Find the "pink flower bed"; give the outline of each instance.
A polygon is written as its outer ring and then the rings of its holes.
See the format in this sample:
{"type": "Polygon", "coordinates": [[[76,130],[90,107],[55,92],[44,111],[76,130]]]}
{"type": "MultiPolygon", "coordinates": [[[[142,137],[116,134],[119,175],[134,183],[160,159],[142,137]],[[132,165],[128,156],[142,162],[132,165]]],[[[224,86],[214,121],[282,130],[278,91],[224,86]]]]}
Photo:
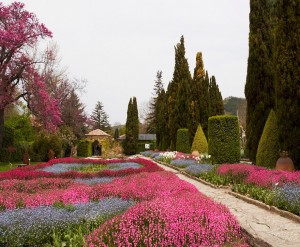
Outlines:
{"type": "Polygon", "coordinates": [[[270,188],[278,183],[279,187],[285,183],[293,183],[300,184],[300,171],[294,172],[290,172],[278,170],[269,170],[265,168],[257,166],[252,165],[240,164],[222,164],[217,170],[218,174],[223,176],[232,175],[233,179],[242,178],[245,183],[257,185],[263,187],[270,188]]]}
{"type": "Polygon", "coordinates": [[[236,220],[225,206],[218,204],[201,194],[196,193],[186,193],[175,196],[160,197],[153,200],[139,203],[127,211],[122,215],[111,220],[105,223],[87,237],[86,242],[88,247],[103,246],[200,246],[220,246],[237,241],[241,236],[240,227],[236,220]]]}
{"type": "Polygon", "coordinates": [[[54,159],[46,163],[39,164],[34,166],[29,166],[18,168],[5,172],[0,173],[0,180],[7,179],[31,179],[44,177],[53,178],[81,178],[104,177],[110,177],[125,176],[130,174],[134,174],[142,172],[152,172],[164,170],[156,165],[157,164],[150,160],[142,159],[143,158],[130,159],[130,162],[140,163],[143,167],[136,169],[126,169],[114,171],[110,170],[102,170],[96,173],[86,173],[75,171],[70,171],[58,174],[42,171],[37,170],[49,166],[59,163],[85,163],[104,164],[124,162],[129,160],[118,159],[110,160],[101,160],[85,159],[63,158],[60,159],[54,159]]]}
{"type": "Polygon", "coordinates": [[[173,173],[164,171],[162,172],[148,173],[144,173],[136,174],[122,178],[118,178],[107,184],[98,184],[93,187],[92,196],[93,199],[98,199],[103,197],[114,196],[120,197],[123,199],[129,199],[131,198],[138,201],[143,200],[148,200],[159,197],[163,198],[180,194],[184,194],[187,192],[197,192],[196,188],[191,184],[177,178],[177,176],[173,173]]]}

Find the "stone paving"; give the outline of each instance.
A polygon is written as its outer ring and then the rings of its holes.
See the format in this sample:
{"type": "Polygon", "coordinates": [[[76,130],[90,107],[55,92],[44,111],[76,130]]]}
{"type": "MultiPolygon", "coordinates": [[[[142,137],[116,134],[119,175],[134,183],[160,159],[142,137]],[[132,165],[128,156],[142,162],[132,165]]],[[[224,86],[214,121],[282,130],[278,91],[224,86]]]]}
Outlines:
{"type": "MultiPolygon", "coordinates": [[[[157,164],[166,170],[176,173],[179,178],[192,184],[202,193],[216,201],[226,205],[237,218],[242,228],[255,238],[262,240],[271,246],[277,247],[300,247],[300,223],[291,220],[261,208],[257,206],[243,201],[227,193],[225,189],[215,189],[198,181],[192,179],[169,167],[159,164],[157,164]]],[[[261,246],[264,244],[255,244],[255,246],[261,246]]]]}

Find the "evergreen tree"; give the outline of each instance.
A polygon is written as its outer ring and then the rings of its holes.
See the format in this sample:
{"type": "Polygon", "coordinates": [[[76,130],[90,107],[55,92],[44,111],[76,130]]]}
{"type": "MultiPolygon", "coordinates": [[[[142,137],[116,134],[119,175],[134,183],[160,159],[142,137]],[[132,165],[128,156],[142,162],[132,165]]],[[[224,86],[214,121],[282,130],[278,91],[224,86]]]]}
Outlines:
{"type": "Polygon", "coordinates": [[[276,5],[277,23],[275,31],[275,66],[276,70],[275,77],[276,112],[278,121],[279,135],[279,141],[281,150],[289,151],[288,152],[298,170],[300,167],[300,98],[300,19],[300,2],[292,0],[277,0],[276,5]]]}
{"type": "Polygon", "coordinates": [[[120,129],[116,128],[114,134],[114,138],[116,141],[119,137],[119,130],[120,129]]]}
{"type": "Polygon", "coordinates": [[[95,107],[95,108],[92,113],[91,118],[91,119],[94,124],[94,128],[103,130],[104,131],[108,131],[112,128],[111,127],[109,123],[108,118],[109,118],[107,114],[104,110],[103,108],[103,104],[99,101],[98,101],[95,107]]]}
{"type": "Polygon", "coordinates": [[[258,147],[257,151],[256,160],[257,165],[262,166],[273,168],[275,168],[276,162],[278,160],[279,156],[279,143],[278,122],[274,110],[271,110],[271,111],[266,122],[258,147]]]}
{"type": "Polygon", "coordinates": [[[157,147],[161,150],[165,149],[167,147],[164,147],[165,140],[166,134],[166,111],[164,103],[165,103],[165,92],[163,88],[159,94],[158,93],[157,101],[155,106],[156,124],[156,141],[157,147]]]}
{"type": "Polygon", "coordinates": [[[169,116],[168,123],[170,142],[171,149],[175,150],[176,146],[176,142],[177,130],[180,128],[187,128],[189,124],[189,112],[191,84],[192,80],[187,59],[185,57],[185,53],[184,38],[182,35],[179,43],[175,46],[175,65],[174,69],[173,78],[169,84],[167,94],[166,96],[168,100],[168,112],[169,116]]]}
{"type": "Polygon", "coordinates": [[[197,151],[201,154],[206,153],[208,153],[208,143],[205,135],[200,124],[199,124],[195,135],[194,138],[192,145],[191,152],[196,151],[197,151]]]}
{"type": "Polygon", "coordinates": [[[87,118],[84,111],[84,107],[75,91],[73,89],[70,94],[66,99],[61,109],[61,118],[63,122],[64,125],[70,127],[72,131],[78,139],[82,138],[84,135],[85,129],[85,125],[87,118]]]}
{"type": "Polygon", "coordinates": [[[133,100],[131,97],[128,106],[127,114],[126,127],[126,138],[123,144],[123,146],[125,154],[129,155],[136,154],[138,149],[138,145],[139,127],[138,113],[137,106],[137,102],[135,97],[133,97],[133,100]]]}
{"type": "Polygon", "coordinates": [[[273,107],[274,109],[274,86],[273,51],[273,43],[272,39],[273,27],[273,23],[271,13],[272,1],[268,0],[250,0],[250,22],[249,45],[249,52],[247,74],[245,89],[245,94],[247,102],[246,131],[247,142],[246,145],[246,151],[250,159],[255,163],[255,159],[258,145],[268,114],[273,107]]]}
{"type": "Polygon", "coordinates": [[[146,118],[147,125],[147,133],[153,133],[153,134],[157,132],[157,112],[156,114],[157,103],[159,95],[163,89],[162,76],[162,71],[157,71],[156,78],[154,86],[154,91],[153,96],[151,100],[149,112],[146,118]]]}
{"type": "Polygon", "coordinates": [[[222,96],[218,86],[216,82],[216,80],[214,76],[212,76],[211,80],[210,78],[209,91],[209,107],[210,113],[209,111],[209,116],[224,115],[224,108],[222,96]]]}
{"type": "Polygon", "coordinates": [[[202,127],[204,132],[207,136],[208,127],[209,107],[209,79],[206,80],[206,75],[208,79],[208,75],[204,69],[204,65],[201,52],[198,52],[196,58],[196,65],[194,71],[193,81],[192,88],[192,101],[190,106],[191,112],[191,116],[192,124],[189,129],[192,136],[195,134],[198,124],[200,123],[202,127]]]}

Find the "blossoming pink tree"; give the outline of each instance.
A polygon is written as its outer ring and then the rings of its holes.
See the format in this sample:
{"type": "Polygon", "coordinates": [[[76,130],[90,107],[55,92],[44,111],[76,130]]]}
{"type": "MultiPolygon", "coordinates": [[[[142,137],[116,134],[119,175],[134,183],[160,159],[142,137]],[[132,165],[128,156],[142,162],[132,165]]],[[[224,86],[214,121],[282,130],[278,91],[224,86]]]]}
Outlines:
{"type": "Polygon", "coordinates": [[[7,106],[21,99],[25,100],[29,108],[41,121],[47,129],[54,129],[60,122],[60,113],[57,100],[50,95],[44,82],[43,78],[38,72],[34,65],[40,62],[29,54],[34,48],[39,40],[52,36],[51,32],[42,24],[38,20],[34,14],[24,10],[24,3],[15,2],[5,7],[0,1],[0,148],[2,143],[4,128],[4,111],[7,106]]]}

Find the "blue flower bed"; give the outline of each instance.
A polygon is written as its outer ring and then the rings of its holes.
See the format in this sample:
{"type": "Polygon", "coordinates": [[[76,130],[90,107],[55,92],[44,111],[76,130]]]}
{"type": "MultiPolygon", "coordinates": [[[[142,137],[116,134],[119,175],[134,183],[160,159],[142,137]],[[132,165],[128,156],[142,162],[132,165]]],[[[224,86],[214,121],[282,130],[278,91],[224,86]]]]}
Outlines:
{"type": "Polygon", "coordinates": [[[172,160],[170,164],[177,167],[184,168],[191,165],[195,165],[199,164],[194,160],[192,159],[181,160],[177,159],[179,160],[172,160]]]}
{"type": "Polygon", "coordinates": [[[112,163],[108,164],[109,170],[120,170],[132,168],[133,169],[137,169],[142,167],[142,165],[134,162],[121,162],[119,163],[112,163]]]}
{"type": "Polygon", "coordinates": [[[113,181],[114,178],[108,177],[97,177],[95,178],[82,179],[80,178],[75,179],[75,182],[79,182],[84,183],[90,185],[92,185],[102,183],[108,183],[112,181],[113,181]]]}
{"type": "Polygon", "coordinates": [[[9,246],[22,246],[26,244],[26,246],[40,246],[48,239],[49,239],[54,230],[64,230],[69,228],[73,225],[84,224],[84,223],[96,221],[99,217],[103,217],[119,213],[125,210],[134,204],[133,201],[128,201],[117,198],[108,198],[97,202],[91,202],[79,204],[74,204],[68,211],[68,208],[57,208],[53,206],[45,207],[40,207],[33,209],[28,208],[15,210],[8,210],[0,213],[0,246],[9,243],[9,246]]]}
{"type": "Polygon", "coordinates": [[[159,157],[160,153],[161,152],[154,152],[149,156],[154,159],[159,157]]]}
{"type": "MultiPolygon", "coordinates": [[[[74,170],[78,170],[81,168],[90,166],[93,164],[74,163],[57,163],[47,167],[39,169],[37,170],[48,172],[55,173],[57,174],[74,170]]],[[[115,170],[113,171],[127,169],[129,168],[136,169],[143,167],[139,164],[134,162],[116,162],[118,163],[113,163],[107,164],[107,170],[115,170]]]]}
{"type": "Polygon", "coordinates": [[[300,215],[300,186],[296,184],[284,184],[283,186],[275,189],[274,201],[277,203],[280,208],[287,210],[296,214],[300,215]]]}
{"type": "Polygon", "coordinates": [[[140,154],[144,156],[149,157],[153,154],[153,151],[143,151],[145,152],[140,152],[140,154]]]}
{"type": "Polygon", "coordinates": [[[209,164],[192,164],[185,168],[185,171],[190,174],[195,176],[199,176],[201,173],[205,173],[213,170],[214,168],[215,167],[209,164]]]}

